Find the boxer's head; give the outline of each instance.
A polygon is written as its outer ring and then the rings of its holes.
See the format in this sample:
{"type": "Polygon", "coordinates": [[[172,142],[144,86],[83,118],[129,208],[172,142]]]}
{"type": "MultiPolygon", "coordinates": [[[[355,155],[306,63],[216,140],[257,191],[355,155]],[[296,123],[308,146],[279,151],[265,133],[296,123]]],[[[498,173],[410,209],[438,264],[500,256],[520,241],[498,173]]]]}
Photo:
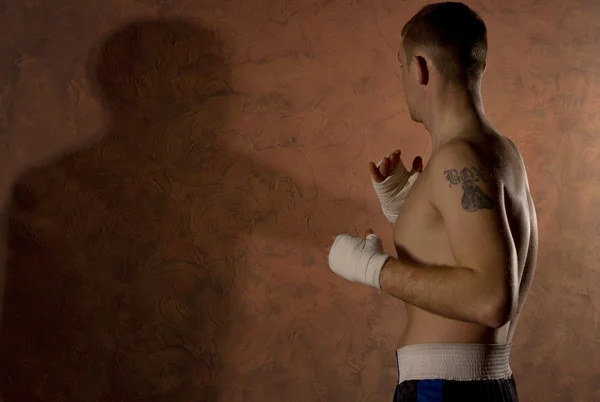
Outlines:
{"type": "Polygon", "coordinates": [[[447,2],[427,5],[407,22],[402,31],[402,45],[398,56],[402,65],[402,77],[406,100],[412,120],[423,122],[423,108],[441,87],[451,86],[471,91],[478,90],[486,65],[487,43],[487,32],[485,24],[479,15],[464,4],[456,2],[447,2]]]}

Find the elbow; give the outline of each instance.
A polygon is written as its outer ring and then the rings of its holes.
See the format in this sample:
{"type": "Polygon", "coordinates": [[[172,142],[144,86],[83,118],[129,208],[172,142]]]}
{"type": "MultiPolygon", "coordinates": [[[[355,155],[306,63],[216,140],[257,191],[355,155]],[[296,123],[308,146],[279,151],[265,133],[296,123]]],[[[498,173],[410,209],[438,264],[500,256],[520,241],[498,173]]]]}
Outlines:
{"type": "Polygon", "coordinates": [[[503,292],[502,294],[495,297],[490,297],[483,303],[486,307],[480,310],[484,313],[480,319],[480,323],[491,328],[498,329],[504,326],[512,320],[515,314],[517,304],[515,299],[509,294],[512,292],[503,292]]]}

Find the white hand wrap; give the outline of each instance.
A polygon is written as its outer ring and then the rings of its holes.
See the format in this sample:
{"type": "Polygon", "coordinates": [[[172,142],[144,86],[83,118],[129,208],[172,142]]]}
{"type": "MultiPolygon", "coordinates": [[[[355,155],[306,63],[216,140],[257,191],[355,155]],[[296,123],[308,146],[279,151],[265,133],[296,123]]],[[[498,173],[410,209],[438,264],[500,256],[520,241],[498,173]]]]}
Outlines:
{"type": "MultiPolygon", "coordinates": [[[[401,161],[391,174],[386,177],[382,182],[378,183],[373,180],[373,187],[380,201],[383,212],[389,222],[393,224],[396,222],[400,209],[417,179],[420,173],[414,170],[409,173],[401,161]]],[[[377,165],[378,168],[382,162],[381,160],[377,165]]]]}
{"type": "Polygon", "coordinates": [[[383,254],[383,246],[381,240],[378,236],[371,234],[364,238],[344,234],[337,236],[331,248],[329,255],[329,265],[332,271],[348,280],[365,284],[380,289],[379,277],[382,268],[390,256],[383,254]]]}

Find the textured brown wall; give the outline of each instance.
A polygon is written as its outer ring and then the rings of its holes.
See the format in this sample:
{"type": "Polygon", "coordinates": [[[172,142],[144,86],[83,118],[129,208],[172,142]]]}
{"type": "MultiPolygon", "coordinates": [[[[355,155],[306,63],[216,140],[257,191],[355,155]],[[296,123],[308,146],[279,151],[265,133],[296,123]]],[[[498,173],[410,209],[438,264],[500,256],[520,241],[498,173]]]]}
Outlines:
{"type": "MultiPolygon", "coordinates": [[[[422,128],[410,122],[403,99],[396,54],[401,26],[423,3],[419,1],[379,0],[165,0],[161,1],[131,0],[26,0],[0,3],[0,195],[6,211],[7,243],[1,257],[7,261],[5,307],[0,342],[0,383],[7,401],[390,401],[396,378],[392,351],[404,324],[404,313],[397,302],[365,287],[350,284],[328,272],[323,252],[332,234],[375,228],[390,243],[391,234],[369,185],[366,163],[399,146],[408,158],[429,152],[429,141],[422,128]]],[[[488,113],[501,131],[516,141],[524,153],[539,214],[541,241],[538,274],[515,340],[513,365],[523,401],[600,401],[600,223],[600,140],[598,135],[600,98],[600,8],[595,1],[491,1],[469,3],[481,12],[489,27],[490,53],[484,92],[488,113]]]]}

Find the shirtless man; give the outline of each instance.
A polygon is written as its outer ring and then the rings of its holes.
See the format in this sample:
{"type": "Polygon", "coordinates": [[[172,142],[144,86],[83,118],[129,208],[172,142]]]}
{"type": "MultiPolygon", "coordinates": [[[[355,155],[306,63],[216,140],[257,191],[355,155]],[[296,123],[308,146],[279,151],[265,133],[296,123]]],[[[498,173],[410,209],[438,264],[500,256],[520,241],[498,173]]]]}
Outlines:
{"type": "Polygon", "coordinates": [[[408,321],[396,353],[399,379],[394,401],[518,401],[517,393],[509,362],[510,347],[518,317],[531,284],[536,260],[538,238],[536,216],[523,161],[515,144],[495,131],[484,114],[480,91],[487,49],[486,27],[481,17],[462,3],[440,3],[426,6],[405,25],[402,32],[402,44],[399,56],[406,99],[412,119],[425,125],[432,138],[433,150],[429,163],[423,171],[417,158],[410,173],[404,166],[397,151],[370,167],[374,185],[386,217],[393,224],[397,258],[385,255],[379,238],[370,232],[366,237],[342,235],[336,237],[329,254],[329,265],[334,272],[349,280],[373,286],[405,302],[408,321]]]}

